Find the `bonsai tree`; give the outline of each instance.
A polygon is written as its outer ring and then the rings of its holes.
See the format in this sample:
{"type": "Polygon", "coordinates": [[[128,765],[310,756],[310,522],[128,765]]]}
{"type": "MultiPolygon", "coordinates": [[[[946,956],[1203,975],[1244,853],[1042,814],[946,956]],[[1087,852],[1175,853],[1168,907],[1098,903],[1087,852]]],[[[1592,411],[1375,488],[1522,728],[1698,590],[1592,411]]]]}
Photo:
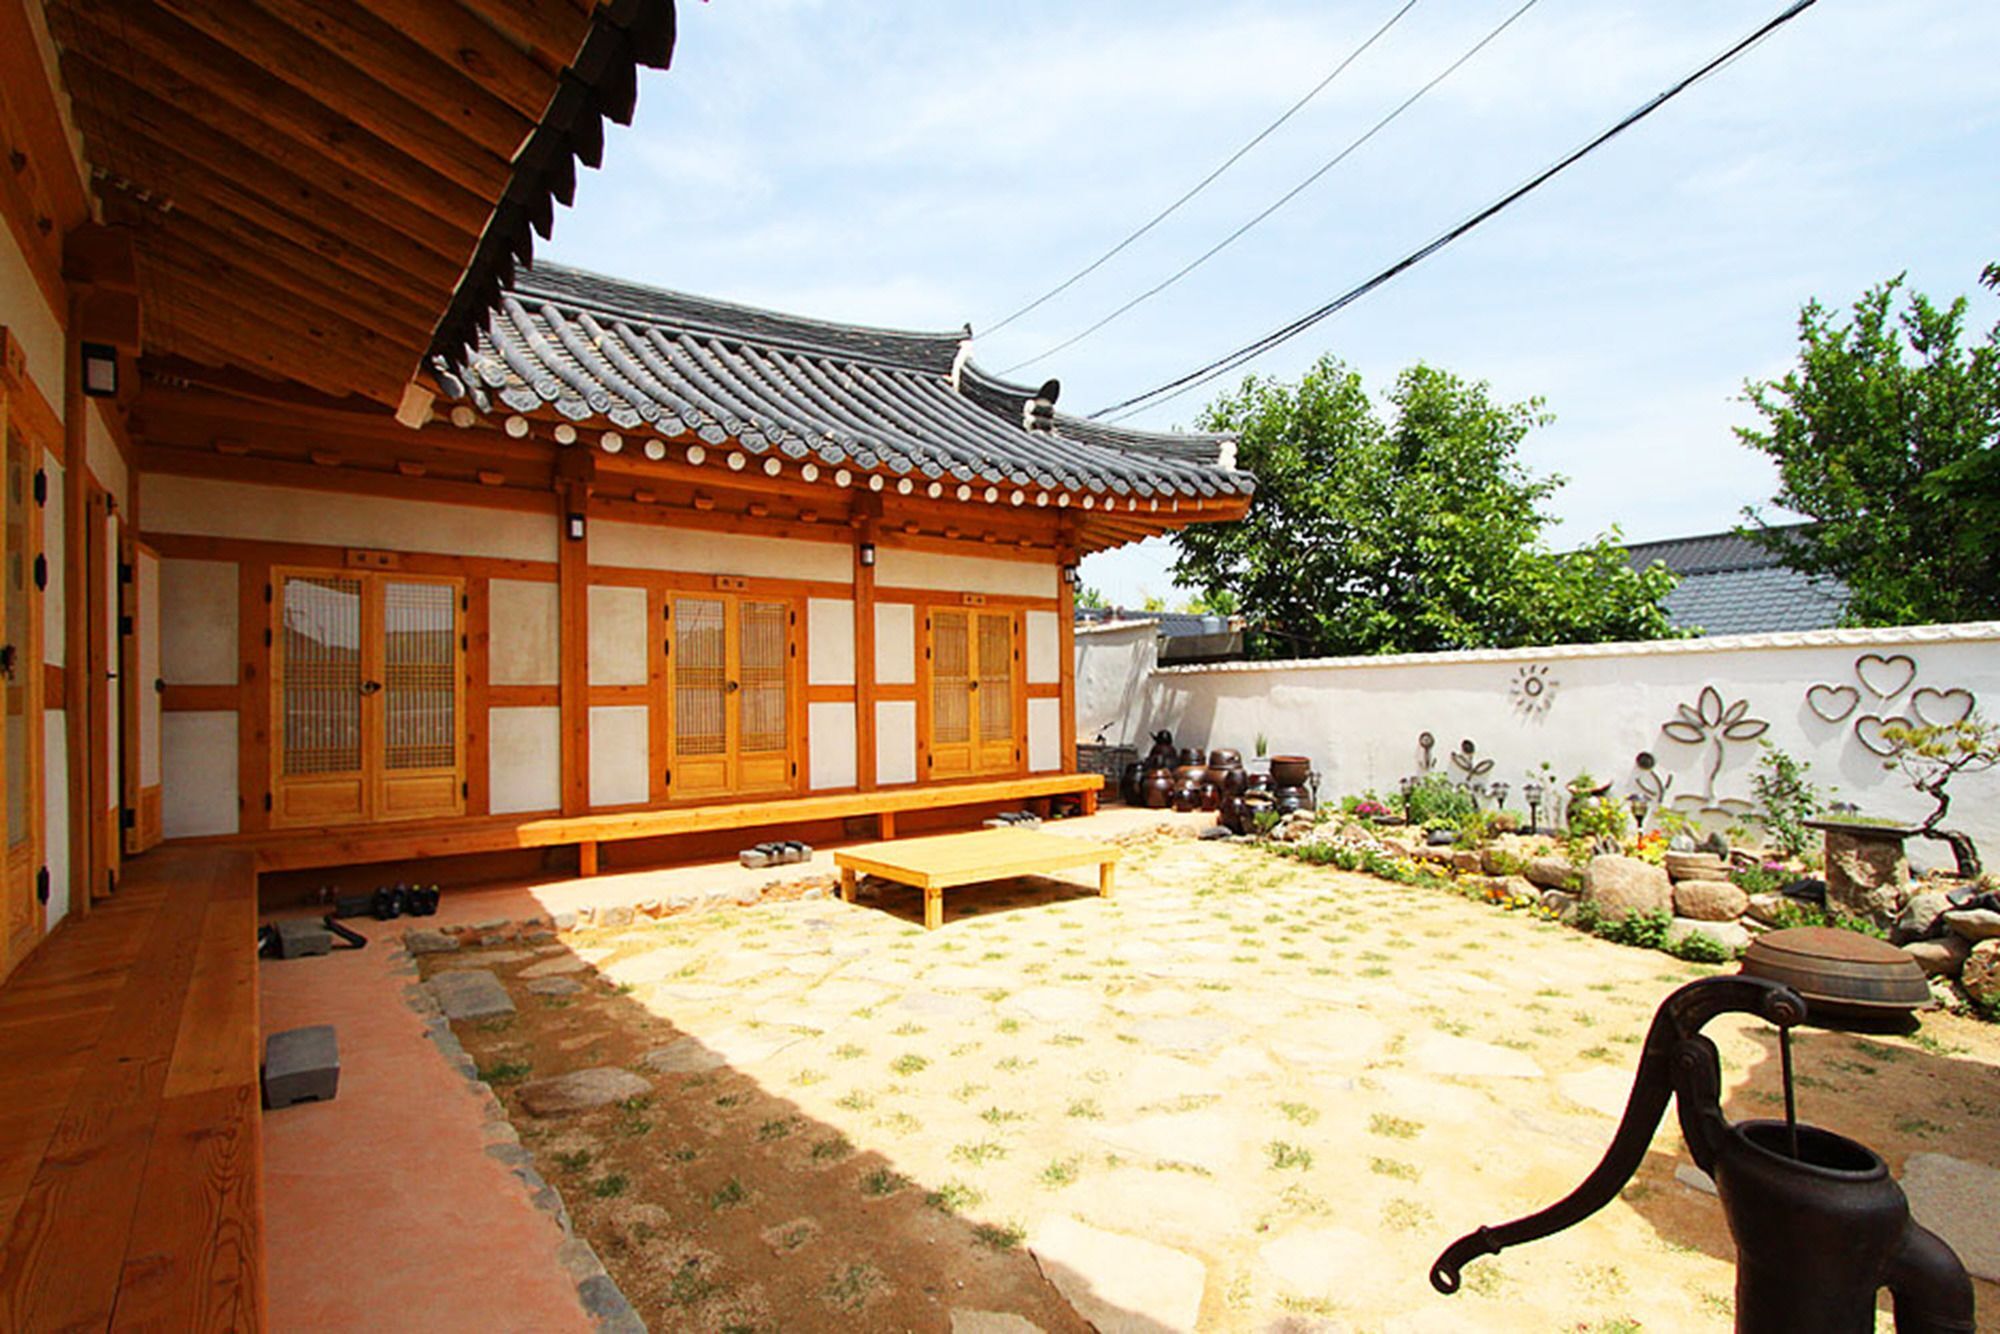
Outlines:
{"type": "Polygon", "coordinates": [[[1960,877],[1974,879],[1983,872],[1974,841],[1965,832],[1938,828],[1950,808],[1949,784],[1959,773],[1984,771],[2000,764],[2000,728],[1975,713],[1957,723],[1939,725],[1894,723],[1883,728],[1882,738],[1897,749],[1883,767],[1902,770],[1916,790],[1931,798],[1937,806],[1917,829],[1921,835],[1946,842],[1952,848],[1960,877]]]}

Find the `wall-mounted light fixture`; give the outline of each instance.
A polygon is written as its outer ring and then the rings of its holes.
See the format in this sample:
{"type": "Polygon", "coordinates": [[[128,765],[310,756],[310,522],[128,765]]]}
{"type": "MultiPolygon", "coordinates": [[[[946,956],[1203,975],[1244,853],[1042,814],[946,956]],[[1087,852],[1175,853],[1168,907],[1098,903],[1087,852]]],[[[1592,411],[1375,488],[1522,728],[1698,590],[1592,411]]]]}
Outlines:
{"type": "Polygon", "coordinates": [[[859,564],[864,567],[873,567],[876,563],[876,548],[874,544],[869,542],[859,544],[858,551],[859,564]]]}
{"type": "Polygon", "coordinates": [[[83,392],[91,397],[116,397],[119,387],[119,371],[117,349],[111,344],[85,342],[81,344],[83,392]]]}
{"type": "Polygon", "coordinates": [[[1062,578],[1065,584],[1073,587],[1077,585],[1079,578],[1079,567],[1073,563],[1062,567],[1062,578]]]}
{"type": "Polygon", "coordinates": [[[567,537],[573,541],[582,541],[585,536],[585,515],[579,512],[571,512],[567,514],[566,527],[567,537]]]}

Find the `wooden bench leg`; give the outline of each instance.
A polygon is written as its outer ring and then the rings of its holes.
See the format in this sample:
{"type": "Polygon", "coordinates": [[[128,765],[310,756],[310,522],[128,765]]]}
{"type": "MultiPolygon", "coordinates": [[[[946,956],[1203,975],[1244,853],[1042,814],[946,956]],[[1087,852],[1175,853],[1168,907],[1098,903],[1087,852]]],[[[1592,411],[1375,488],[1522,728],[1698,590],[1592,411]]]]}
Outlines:
{"type": "Polygon", "coordinates": [[[1100,864],[1100,896],[1107,899],[1114,897],[1115,861],[1106,861],[1100,864]]]}
{"type": "Polygon", "coordinates": [[[841,871],[841,895],[844,902],[851,904],[856,901],[857,881],[858,879],[856,869],[843,867],[841,871]]]}
{"type": "Polygon", "coordinates": [[[925,888],[924,893],[924,922],[926,930],[937,930],[942,924],[942,890],[938,888],[925,888]]]}
{"type": "Polygon", "coordinates": [[[883,811],[878,813],[878,837],[884,841],[893,840],[896,836],[896,828],[895,813],[891,811],[883,811]]]}
{"type": "Polygon", "coordinates": [[[1085,816],[1096,814],[1098,808],[1099,794],[1098,790],[1087,790],[1080,794],[1081,810],[1085,816]]]}
{"type": "Polygon", "coordinates": [[[599,870],[599,844],[594,841],[578,843],[578,853],[579,875],[583,877],[595,877],[599,870]]]}

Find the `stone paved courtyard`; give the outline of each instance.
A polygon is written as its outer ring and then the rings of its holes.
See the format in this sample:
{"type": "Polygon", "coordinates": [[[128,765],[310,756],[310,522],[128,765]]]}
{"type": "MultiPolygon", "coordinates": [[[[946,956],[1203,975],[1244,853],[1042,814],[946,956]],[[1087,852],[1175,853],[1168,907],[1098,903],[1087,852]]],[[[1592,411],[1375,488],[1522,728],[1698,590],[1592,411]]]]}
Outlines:
{"type": "MultiPolygon", "coordinates": [[[[1532,1211],[1568,1192],[1600,1158],[1625,1099],[1643,1031],[1660,998],[1706,970],[1442,894],[1276,860],[1250,848],[1175,838],[1133,846],[1109,903],[1083,886],[1028,880],[948,895],[946,927],[924,933],[916,894],[890,887],[852,907],[825,898],[720,910],[424,957],[425,974],[491,968],[518,1009],[457,1025],[533,1156],[628,1297],[654,1329],[943,1328],[1133,1330],[1728,1329],[1733,1276],[1720,1215],[1668,1123],[1623,1199],[1569,1234],[1475,1264],[1456,1298],[1435,1296],[1425,1276],[1442,1245],[1467,1230],[1532,1211]]],[[[1918,1210],[1991,1280],[2000,1161],[2000,1043],[1991,1027],[1939,1014],[1912,1037],[1806,1032],[1796,1044],[1802,1117],[1858,1137],[1927,1182],[1918,1210]]],[[[1778,1114],[1776,1040],[1754,1020],[1716,1022],[1733,1118],[1778,1114]]],[[[2000,1288],[1981,1280],[1982,1329],[2000,1308],[2000,1288]]]]}

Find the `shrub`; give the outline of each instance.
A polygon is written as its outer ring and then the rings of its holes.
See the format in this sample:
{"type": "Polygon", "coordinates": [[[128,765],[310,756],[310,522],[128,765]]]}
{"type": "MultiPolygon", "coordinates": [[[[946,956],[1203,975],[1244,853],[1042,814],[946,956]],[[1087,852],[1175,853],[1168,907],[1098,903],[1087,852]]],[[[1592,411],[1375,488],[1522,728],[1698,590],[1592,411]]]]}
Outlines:
{"type": "Polygon", "coordinates": [[[1671,924],[1671,914],[1663,911],[1650,913],[1631,913],[1617,921],[1602,919],[1595,914],[1591,915],[1595,934],[1608,941],[1640,948],[1662,950],[1666,948],[1666,937],[1671,924]]]}
{"type": "Polygon", "coordinates": [[[1767,862],[1759,866],[1735,868],[1728,876],[1732,882],[1749,894],[1755,895],[1776,892],[1798,877],[1780,863],[1767,862]]]}
{"type": "Polygon", "coordinates": [[[1735,958],[1735,951],[1712,937],[1696,931],[1691,931],[1678,939],[1664,946],[1667,952],[1680,959],[1690,962],[1715,964],[1726,963],[1735,958]]]}
{"type": "Polygon", "coordinates": [[[1404,796],[1405,815],[1411,824],[1424,827],[1457,830],[1477,814],[1477,802],[1471,792],[1455,784],[1444,773],[1432,772],[1417,778],[1404,796]]]}
{"type": "Polygon", "coordinates": [[[1776,907],[1772,915],[1775,920],[1773,925],[1779,928],[1806,926],[1830,927],[1886,940],[1886,931],[1867,919],[1855,918],[1805,902],[1788,900],[1776,907]]]}
{"type": "Polygon", "coordinates": [[[1764,740],[1756,770],[1751,779],[1753,792],[1762,810],[1752,818],[1762,825],[1776,846],[1788,856],[1800,856],[1812,842],[1812,832],[1804,824],[1823,809],[1822,794],[1806,777],[1811,765],[1764,740]]]}

